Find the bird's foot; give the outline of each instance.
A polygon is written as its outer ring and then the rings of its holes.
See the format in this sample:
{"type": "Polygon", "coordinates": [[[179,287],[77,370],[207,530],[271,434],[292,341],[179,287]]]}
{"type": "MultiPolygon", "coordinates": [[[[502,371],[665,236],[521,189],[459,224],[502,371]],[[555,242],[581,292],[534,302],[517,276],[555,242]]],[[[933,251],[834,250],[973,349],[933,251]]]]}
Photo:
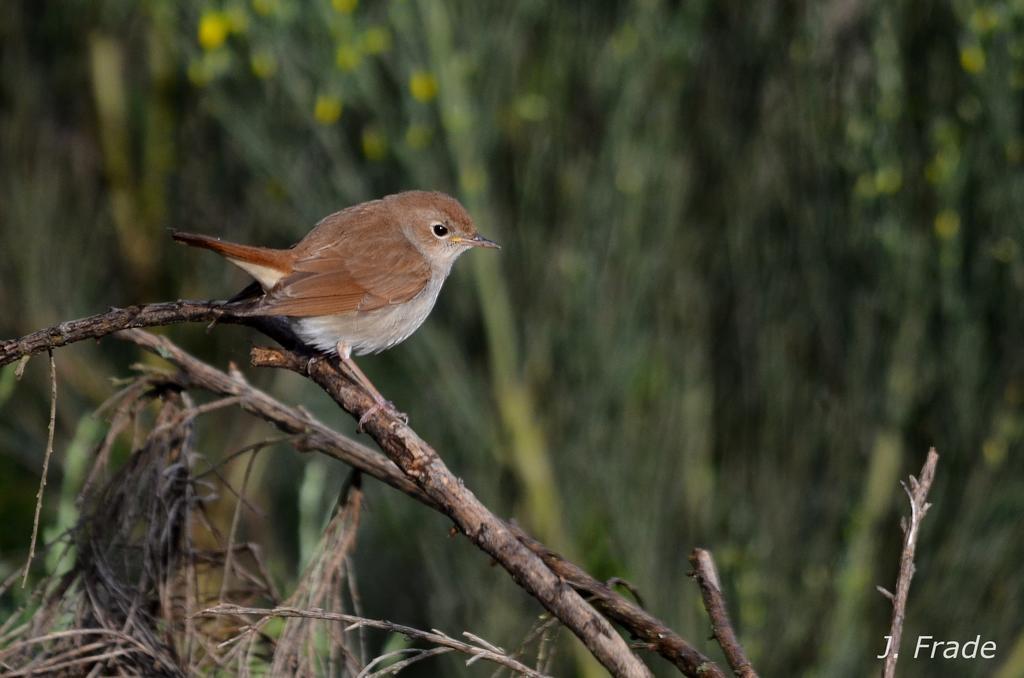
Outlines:
{"type": "Polygon", "coordinates": [[[403,424],[407,424],[409,420],[408,414],[398,411],[391,401],[383,400],[378,400],[361,415],[357,423],[356,432],[361,434],[365,429],[365,424],[373,415],[382,410],[389,411],[392,415],[401,420],[403,424]]]}

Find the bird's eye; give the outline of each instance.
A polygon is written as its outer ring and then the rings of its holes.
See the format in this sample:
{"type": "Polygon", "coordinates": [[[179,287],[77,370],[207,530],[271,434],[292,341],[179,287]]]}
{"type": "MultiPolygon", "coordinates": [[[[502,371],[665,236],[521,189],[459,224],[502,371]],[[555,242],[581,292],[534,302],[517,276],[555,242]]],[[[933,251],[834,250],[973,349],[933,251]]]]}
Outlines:
{"type": "Polygon", "coordinates": [[[435,236],[439,238],[446,238],[449,234],[449,230],[444,224],[438,223],[432,224],[432,231],[435,236]]]}

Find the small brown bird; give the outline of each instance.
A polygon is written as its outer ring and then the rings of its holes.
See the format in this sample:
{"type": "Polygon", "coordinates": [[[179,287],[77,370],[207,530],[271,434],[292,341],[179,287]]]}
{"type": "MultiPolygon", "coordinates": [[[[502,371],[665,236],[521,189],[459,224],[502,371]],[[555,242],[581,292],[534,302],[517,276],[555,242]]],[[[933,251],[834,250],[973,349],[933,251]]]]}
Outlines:
{"type": "Polygon", "coordinates": [[[455,260],[472,247],[499,248],[496,243],[480,235],[465,208],[456,199],[439,192],[409,191],[352,206],[323,218],[301,241],[288,249],[273,249],[229,243],[208,236],[177,232],[172,235],[178,242],[215,251],[253,276],[264,292],[256,299],[239,303],[243,313],[255,316],[284,316],[301,340],[324,353],[337,353],[373,397],[376,404],[360,418],[360,426],[372,412],[389,404],[350,357],[383,351],[405,340],[422,324],[431,311],[455,260]]]}

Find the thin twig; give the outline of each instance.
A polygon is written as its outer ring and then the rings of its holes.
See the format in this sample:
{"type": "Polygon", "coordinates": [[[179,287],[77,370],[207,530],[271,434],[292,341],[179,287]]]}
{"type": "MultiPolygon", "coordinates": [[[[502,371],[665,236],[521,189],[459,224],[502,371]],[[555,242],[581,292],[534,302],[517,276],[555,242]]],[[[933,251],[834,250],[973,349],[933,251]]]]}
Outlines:
{"type": "Polygon", "coordinates": [[[33,668],[29,668],[4,674],[4,678],[19,676],[30,676],[40,672],[55,674],[65,669],[82,664],[101,662],[117,657],[129,654],[137,653],[138,649],[126,648],[106,652],[96,655],[92,655],[55,664],[46,664],[33,668]]]}
{"type": "MultiPolygon", "coordinates": [[[[289,607],[263,608],[255,608],[226,604],[222,604],[198,612],[196,616],[204,616],[208,617],[226,615],[238,616],[252,615],[264,618],[273,617],[317,619],[327,621],[339,622],[347,624],[346,631],[356,630],[361,627],[367,627],[404,635],[410,638],[420,640],[502,665],[523,675],[533,678],[545,678],[544,675],[526,666],[504,653],[490,643],[476,645],[460,641],[445,634],[435,631],[429,632],[383,620],[377,620],[340,613],[330,612],[316,609],[308,610],[289,607]]],[[[474,637],[470,639],[481,641],[474,637]]]]}
{"type": "Polygon", "coordinates": [[[643,608],[645,605],[638,588],[629,581],[619,577],[612,577],[605,582],[605,584],[609,589],[613,589],[618,586],[626,589],[634,598],[639,606],[643,608]]]}
{"type": "Polygon", "coordinates": [[[722,649],[734,674],[743,678],[757,678],[757,675],[738,640],[730,622],[716,567],[711,553],[705,549],[695,548],[688,559],[694,568],[692,575],[696,580],[700,588],[704,605],[711,622],[714,636],[722,649]]]}
{"type": "Polygon", "coordinates": [[[259,450],[255,449],[251,453],[245,469],[234,512],[228,538],[228,544],[226,552],[219,597],[219,601],[223,602],[230,581],[232,560],[235,540],[240,519],[242,506],[245,501],[245,495],[253,466],[259,450]]]}
{"type": "Polygon", "coordinates": [[[140,641],[124,633],[112,629],[98,628],[90,629],[76,629],[52,632],[41,636],[30,638],[13,643],[0,651],[0,660],[23,648],[60,639],[82,637],[96,635],[112,637],[135,647],[140,652],[158,661],[162,661],[160,657],[155,654],[140,641]]]}
{"type": "Polygon", "coordinates": [[[889,642],[889,652],[885,658],[882,674],[884,678],[894,678],[905,617],[905,612],[910,586],[915,570],[914,559],[920,524],[931,505],[926,499],[934,478],[938,457],[936,450],[931,447],[918,479],[911,475],[909,479],[909,486],[905,483],[900,482],[910,501],[911,513],[909,526],[904,518],[901,523],[904,533],[904,541],[895,593],[886,592],[893,604],[889,642]]]}
{"type": "Polygon", "coordinates": [[[372,661],[361,671],[357,674],[356,678],[377,678],[389,674],[393,675],[413,664],[432,657],[452,652],[452,648],[442,647],[437,647],[429,649],[407,648],[391,651],[377,657],[372,661]],[[372,668],[404,655],[412,655],[407,658],[388,665],[384,668],[373,672],[372,668]]]}
{"type": "Polygon", "coordinates": [[[57,391],[57,383],[54,354],[50,349],[49,356],[51,395],[47,443],[39,487],[36,498],[36,504],[31,537],[29,554],[24,569],[22,580],[22,588],[26,586],[31,563],[34,558],[41,512],[48,473],[48,466],[53,450],[55,427],[57,391]]]}

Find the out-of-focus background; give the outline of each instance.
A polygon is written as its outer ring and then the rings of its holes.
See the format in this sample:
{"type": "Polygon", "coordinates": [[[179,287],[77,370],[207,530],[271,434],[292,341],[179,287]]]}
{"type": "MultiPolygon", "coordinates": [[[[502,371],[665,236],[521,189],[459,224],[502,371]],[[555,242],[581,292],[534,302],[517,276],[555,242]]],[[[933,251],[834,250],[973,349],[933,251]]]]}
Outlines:
{"type": "MultiPolygon", "coordinates": [[[[994,661],[900,661],[901,675],[1024,676],[1024,307],[1024,2],[934,2],[541,2],[286,0],[40,2],[6,1],[0,22],[0,334],[9,337],[116,305],[180,298],[225,298],[248,281],[213,255],[173,245],[170,227],[286,247],[325,213],[408,187],[444,190],[459,197],[502,252],[473,252],[458,263],[429,322],[405,344],[360,364],[484,502],[601,577],[621,576],[636,584],[653,612],[716,657],[685,554],[698,544],[715,552],[740,637],[763,675],[860,676],[876,670],[890,607],[874,586],[894,583],[906,502],[897,480],[918,469],[930,444],[943,455],[920,545],[904,637],[996,641],[994,661]]],[[[440,518],[395,492],[370,481],[355,565],[366,615],[457,633],[464,628],[514,648],[541,610],[440,518]]],[[[275,581],[286,591],[309,556],[347,470],[281,446],[258,456],[249,493],[266,516],[244,513],[242,534],[262,544],[275,581]]],[[[59,350],[56,446],[42,518],[43,538],[71,525],[86,458],[106,429],[92,412],[141,354],[107,340],[59,350]]],[[[0,376],[0,577],[23,566],[48,426],[47,360],[36,359],[18,384],[10,366],[0,376]]],[[[207,361],[245,365],[254,334],[236,327],[179,326],[166,333],[207,361]]],[[[253,382],[350,433],[354,425],[320,391],[295,376],[243,369],[253,382]]],[[[271,432],[226,409],[200,426],[202,452],[213,460],[271,432]]],[[[445,657],[420,666],[419,675],[457,675],[488,670],[445,657]]],[[[567,676],[588,671],[565,639],[556,672],[567,676]]],[[[19,603],[17,587],[0,604],[0,617],[19,603]]]]}

